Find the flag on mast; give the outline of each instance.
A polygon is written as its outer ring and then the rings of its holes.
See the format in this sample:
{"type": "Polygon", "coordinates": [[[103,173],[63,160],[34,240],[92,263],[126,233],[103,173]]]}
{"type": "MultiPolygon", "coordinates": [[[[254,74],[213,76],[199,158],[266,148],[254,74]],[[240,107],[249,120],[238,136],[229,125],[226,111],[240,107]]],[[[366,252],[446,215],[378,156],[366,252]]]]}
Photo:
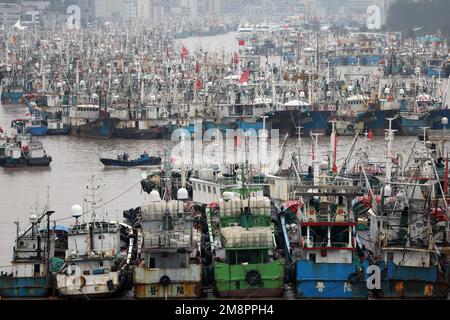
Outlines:
{"type": "Polygon", "coordinates": [[[446,163],[445,168],[444,185],[444,193],[446,196],[448,189],[448,175],[449,171],[448,162],[448,152],[447,150],[446,163]]]}
{"type": "Polygon", "coordinates": [[[182,62],[184,63],[186,56],[187,58],[188,52],[188,50],[183,44],[181,54],[182,62]]]}
{"type": "Polygon", "coordinates": [[[242,75],[239,82],[242,83],[248,82],[250,76],[250,72],[247,68],[242,75]]]}

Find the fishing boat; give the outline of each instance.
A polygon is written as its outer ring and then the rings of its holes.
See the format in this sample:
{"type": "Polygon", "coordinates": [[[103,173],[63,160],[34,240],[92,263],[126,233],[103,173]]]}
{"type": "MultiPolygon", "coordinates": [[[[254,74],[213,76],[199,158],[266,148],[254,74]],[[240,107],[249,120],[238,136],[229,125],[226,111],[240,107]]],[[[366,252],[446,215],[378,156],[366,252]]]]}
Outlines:
{"type": "Polygon", "coordinates": [[[381,288],[373,290],[374,295],[379,298],[446,299],[448,294],[449,285],[447,272],[440,253],[435,244],[437,226],[436,222],[431,222],[433,213],[438,209],[432,209],[430,200],[432,185],[420,183],[391,183],[383,188],[382,201],[377,213],[371,216],[370,223],[370,238],[374,245],[365,245],[374,252],[369,256],[372,263],[381,269],[381,288]]]}
{"type": "MultiPolygon", "coordinates": [[[[76,205],[72,206],[72,215],[77,221],[69,228],[68,237],[68,247],[66,254],[64,266],[58,272],[56,276],[56,289],[59,296],[66,298],[79,298],[83,299],[102,298],[117,296],[123,294],[125,290],[131,289],[131,272],[129,267],[134,240],[131,227],[117,222],[98,217],[95,211],[96,200],[94,191],[92,191],[91,202],[94,209],[91,210],[86,222],[80,222],[79,218],[86,214],[81,206],[76,205]]],[[[99,189],[90,186],[90,190],[99,189]]]]}
{"type": "Polygon", "coordinates": [[[100,106],[91,104],[89,105],[78,105],[69,107],[69,116],[63,116],[63,120],[70,126],[70,134],[75,136],[87,138],[109,139],[113,137],[114,131],[116,126],[119,121],[118,119],[110,117],[100,110],[100,106]]]}
{"type": "Polygon", "coordinates": [[[111,110],[111,116],[120,120],[120,122],[115,126],[114,136],[118,138],[127,139],[163,139],[165,135],[164,127],[168,124],[168,112],[165,107],[160,105],[156,106],[147,106],[140,108],[136,108],[124,110],[124,109],[111,110]]]}
{"type": "Polygon", "coordinates": [[[47,211],[38,217],[34,214],[30,216],[30,220],[31,226],[23,232],[19,232],[19,226],[17,222],[17,233],[13,251],[12,268],[12,273],[2,272],[0,279],[0,297],[5,298],[23,298],[46,297],[52,295],[53,281],[52,271],[53,261],[55,250],[55,236],[50,227],[50,217],[55,211],[47,211]],[[46,218],[47,224],[45,229],[39,228],[46,218]]]}
{"type": "Polygon", "coordinates": [[[138,259],[140,263],[133,269],[134,279],[134,296],[138,299],[183,298],[197,298],[201,296],[203,291],[204,277],[200,247],[201,231],[194,227],[194,220],[199,213],[198,208],[194,207],[188,200],[189,196],[186,188],[180,188],[177,192],[177,200],[170,200],[171,195],[169,163],[165,163],[165,183],[166,188],[162,200],[156,188],[150,192],[147,202],[141,207],[140,218],[139,238],[143,239],[138,244],[138,259]]]}
{"type": "Polygon", "coordinates": [[[271,217],[272,209],[270,199],[266,197],[255,197],[250,194],[255,190],[248,186],[243,175],[239,188],[231,189],[223,193],[222,198],[216,203],[210,204],[207,209],[208,236],[213,256],[212,264],[215,294],[222,298],[244,298],[275,297],[282,296],[284,291],[284,260],[278,257],[271,217]]]}
{"type": "Polygon", "coordinates": [[[364,263],[356,256],[355,235],[355,228],[357,220],[352,208],[352,201],[359,192],[360,188],[353,185],[351,180],[347,181],[343,179],[336,180],[332,177],[328,177],[326,173],[315,168],[314,182],[309,184],[304,182],[302,186],[298,186],[296,192],[304,206],[297,211],[298,222],[290,226],[290,231],[296,234],[297,242],[291,243],[292,256],[295,261],[296,296],[305,299],[309,298],[362,299],[369,297],[366,285],[364,263]]]}
{"type": "Polygon", "coordinates": [[[161,157],[154,157],[150,156],[146,153],[143,153],[139,158],[130,160],[128,154],[125,154],[117,156],[117,159],[104,158],[100,158],[100,162],[106,166],[121,167],[125,167],[148,166],[155,166],[161,164],[161,157]]]}
{"type": "Polygon", "coordinates": [[[33,136],[43,136],[47,134],[48,129],[48,125],[47,121],[41,118],[32,118],[26,123],[25,128],[25,132],[28,133],[33,136]]]}
{"type": "Polygon", "coordinates": [[[49,135],[68,135],[70,132],[70,126],[66,124],[61,120],[54,119],[50,119],[48,120],[47,121],[47,130],[46,134],[49,135]]]}
{"type": "Polygon", "coordinates": [[[24,101],[23,96],[24,93],[22,88],[18,87],[13,87],[7,86],[2,88],[1,95],[1,102],[3,103],[14,104],[18,104],[23,102],[24,101]]]}
{"type": "Polygon", "coordinates": [[[5,167],[36,167],[34,166],[42,167],[49,166],[52,161],[52,157],[46,154],[42,141],[36,139],[25,135],[20,135],[13,139],[9,138],[6,143],[0,146],[0,166],[5,167]]]}

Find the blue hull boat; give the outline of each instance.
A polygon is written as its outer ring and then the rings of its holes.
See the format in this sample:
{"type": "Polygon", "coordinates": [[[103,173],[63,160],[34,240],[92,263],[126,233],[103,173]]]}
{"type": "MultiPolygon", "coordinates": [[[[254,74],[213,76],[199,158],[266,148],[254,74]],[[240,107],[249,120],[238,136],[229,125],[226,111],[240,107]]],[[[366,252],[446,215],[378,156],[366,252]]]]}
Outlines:
{"type": "Polygon", "coordinates": [[[16,104],[22,103],[24,101],[23,96],[23,91],[13,91],[7,92],[9,91],[3,91],[1,96],[1,100],[3,103],[16,104]]]}
{"type": "Polygon", "coordinates": [[[359,277],[355,263],[316,263],[310,260],[301,260],[296,262],[296,276],[297,282],[296,293],[298,298],[306,298],[319,299],[323,298],[328,299],[368,299],[368,290],[366,284],[365,277],[362,273],[359,277]]]}
{"type": "Polygon", "coordinates": [[[387,263],[381,262],[378,264],[382,271],[381,290],[373,293],[379,298],[400,299],[398,298],[407,299],[446,299],[448,294],[448,272],[440,273],[437,266],[431,267],[417,267],[397,266],[391,260],[387,263]]]}
{"type": "Polygon", "coordinates": [[[101,161],[103,165],[107,166],[120,167],[128,167],[145,166],[149,166],[160,165],[161,163],[161,158],[159,157],[151,157],[146,154],[142,154],[139,159],[129,160],[125,157],[119,157],[119,159],[115,159],[101,158],[100,161],[101,161]]]}
{"type": "Polygon", "coordinates": [[[45,126],[41,126],[39,127],[28,127],[26,131],[33,136],[45,136],[47,134],[48,130],[49,129],[45,126]]]}
{"type": "Polygon", "coordinates": [[[46,297],[51,295],[52,287],[52,278],[51,274],[46,276],[38,277],[6,277],[4,276],[0,277],[0,297],[19,298],[42,297],[46,297]]]}

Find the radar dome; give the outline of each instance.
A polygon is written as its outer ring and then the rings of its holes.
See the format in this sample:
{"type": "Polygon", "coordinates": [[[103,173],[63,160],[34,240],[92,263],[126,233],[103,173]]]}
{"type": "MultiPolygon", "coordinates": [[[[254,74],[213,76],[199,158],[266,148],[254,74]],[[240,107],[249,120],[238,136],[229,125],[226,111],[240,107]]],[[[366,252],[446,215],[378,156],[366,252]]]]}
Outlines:
{"type": "Polygon", "coordinates": [[[387,197],[391,197],[392,193],[392,189],[390,185],[386,185],[384,189],[384,196],[387,197]]]}
{"type": "Polygon", "coordinates": [[[224,192],[223,194],[223,198],[225,201],[229,200],[234,199],[235,196],[233,192],[224,192]]]}
{"type": "Polygon", "coordinates": [[[83,211],[81,206],[79,205],[73,205],[71,209],[71,211],[72,217],[77,218],[81,217],[82,215],[82,211],[83,211]]]}
{"type": "Polygon", "coordinates": [[[180,188],[177,192],[177,196],[178,200],[186,200],[190,197],[188,197],[188,193],[187,189],[183,188],[180,188]]]}
{"type": "Polygon", "coordinates": [[[149,195],[149,200],[152,202],[156,202],[161,201],[160,195],[158,191],[156,190],[152,190],[149,195]]]}
{"type": "Polygon", "coordinates": [[[32,214],[29,218],[30,222],[32,223],[36,222],[38,218],[36,214],[32,214]]]}

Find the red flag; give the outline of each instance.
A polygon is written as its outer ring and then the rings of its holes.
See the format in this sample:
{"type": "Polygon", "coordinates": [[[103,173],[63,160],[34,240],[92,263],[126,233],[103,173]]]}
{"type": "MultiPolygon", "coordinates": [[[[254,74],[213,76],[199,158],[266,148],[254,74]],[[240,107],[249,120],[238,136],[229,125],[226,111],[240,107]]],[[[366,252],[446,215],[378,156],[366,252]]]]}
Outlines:
{"type": "Polygon", "coordinates": [[[201,88],[201,81],[202,80],[198,79],[196,81],[196,91],[199,92],[201,88]]]}
{"type": "Polygon", "coordinates": [[[241,83],[248,82],[250,74],[249,70],[247,68],[242,75],[239,82],[241,83]]]}
{"type": "Polygon", "coordinates": [[[245,46],[245,41],[243,40],[239,40],[239,46],[245,46]]]}
{"type": "Polygon", "coordinates": [[[182,50],[181,54],[182,62],[184,62],[186,57],[188,54],[188,49],[186,47],[182,46],[182,50]]]}
{"type": "Polygon", "coordinates": [[[337,166],[336,162],[337,152],[337,134],[335,131],[334,136],[334,150],[333,167],[333,173],[336,174],[337,174],[337,166]]]}
{"type": "Polygon", "coordinates": [[[448,176],[449,172],[448,161],[448,152],[447,150],[446,164],[445,168],[444,185],[444,194],[447,194],[448,188],[448,176]]]}

